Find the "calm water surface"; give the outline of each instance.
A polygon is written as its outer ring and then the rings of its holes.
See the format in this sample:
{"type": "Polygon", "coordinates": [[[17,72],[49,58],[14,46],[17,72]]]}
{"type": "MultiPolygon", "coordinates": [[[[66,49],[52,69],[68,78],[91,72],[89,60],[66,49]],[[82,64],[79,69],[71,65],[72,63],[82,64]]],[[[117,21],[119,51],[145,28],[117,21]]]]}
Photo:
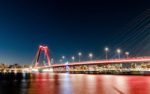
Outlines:
{"type": "Polygon", "coordinates": [[[33,74],[27,74],[29,75],[23,74],[19,74],[19,77],[12,75],[8,77],[5,77],[5,80],[1,75],[0,84],[0,94],[150,94],[150,76],[133,76],[113,75],[98,75],[78,74],[58,74],[40,73],[37,73],[33,74]]]}

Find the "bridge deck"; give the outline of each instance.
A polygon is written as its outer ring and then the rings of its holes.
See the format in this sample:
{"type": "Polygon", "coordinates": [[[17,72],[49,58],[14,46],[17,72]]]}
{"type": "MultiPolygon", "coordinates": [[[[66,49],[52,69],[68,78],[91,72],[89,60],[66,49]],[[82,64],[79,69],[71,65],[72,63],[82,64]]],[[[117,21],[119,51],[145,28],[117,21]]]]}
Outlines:
{"type": "Polygon", "coordinates": [[[141,57],[139,58],[135,58],[121,59],[117,59],[103,60],[98,60],[90,61],[78,62],[74,62],[66,64],[53,64],[52,67],[56,67],[70,65],[68,66],[82,65],[88,65],[97,64],[101,64],[110,63],[108,64],[113,63],[126,63],[139,62],[145,62],[150,61],[150,57],[147,57],[143,58],[145,57],[141,57]]]}

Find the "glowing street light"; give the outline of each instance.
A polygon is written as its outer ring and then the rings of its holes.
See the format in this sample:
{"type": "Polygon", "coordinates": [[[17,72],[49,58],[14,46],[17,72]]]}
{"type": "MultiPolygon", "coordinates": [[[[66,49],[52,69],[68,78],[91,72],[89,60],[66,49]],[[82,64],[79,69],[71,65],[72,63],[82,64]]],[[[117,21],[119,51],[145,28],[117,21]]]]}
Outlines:
{"type": "Polygon", "coordinates": [[[79,63],[82,55],[82,54],[80,51],[78,54],[79,58],[79,63]]]}
{"type": "Polygon", "coordinates": [[[65,59],[65,56],[62,56],[62,59],[65,59]]]}
{"type": "Polygon", "coordinates": [[[71,58],[74,63],[75,58],[73,55],[71,58]]]}
{"type": "Polygon", "coordinates": [[[126,58],[128,58],[130,53],[129,52],[125,52],[126,58]]]}
{"type": "Polygon", "coordinates": [[[105,50],[105,54],[106,56],[105,57],[107,61],[108,58],[108,54],[109,48],[108,47],[104,47],[106,48],[103,50],[105,50]]]}
{"type": "Polygon", "coordinates": [[[63,62],[65,62],[65,58],[67,57],[63,56],[62,57],[63,62]]]}
{"type": "Polygon", "coordinates": [[[91,54],[90,52],[89,55],[90,60],[92,60],[93,56],[92,52],[91,54]]]}
{"type": "Polygon", "coordinates": [[[120,55],[121,51],[120,49],[117,49],[118,58],[120,59],[120,55]]]}

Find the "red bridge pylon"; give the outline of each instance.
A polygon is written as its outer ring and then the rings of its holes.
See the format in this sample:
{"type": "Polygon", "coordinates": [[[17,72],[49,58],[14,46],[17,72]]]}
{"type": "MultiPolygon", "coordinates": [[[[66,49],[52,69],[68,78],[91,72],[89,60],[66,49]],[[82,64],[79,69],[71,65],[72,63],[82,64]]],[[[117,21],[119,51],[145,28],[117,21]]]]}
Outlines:
{"type": "Polygon", "coordinates": [[[45,55],[47,59],[47,63],[48,65],[46,66],[51,66],[51,61],[49,51],[48,46],[42,45],[40,45],[37,52],[34,60],[34,64],[33,67],[36,68],[37,68],[40,62],[39,61],[41,53],[44,52],[45,55]]]}

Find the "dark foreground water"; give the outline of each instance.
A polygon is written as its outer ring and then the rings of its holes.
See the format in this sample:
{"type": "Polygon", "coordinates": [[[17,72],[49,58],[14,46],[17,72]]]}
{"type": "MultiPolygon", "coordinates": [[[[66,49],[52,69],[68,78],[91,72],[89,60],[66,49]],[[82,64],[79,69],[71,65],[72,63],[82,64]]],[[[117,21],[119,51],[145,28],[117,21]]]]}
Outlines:
{"type": "Polygon", "coordinates": [[[1,74],[0,77],[0,94],[150,94],[150,76],[133,76],[113,75],[98,75],[78,74],[58,74],[40,73],[37,73],[33,74],[19,74],[15,75],[13,74],[5,75],[1,74]]]}

